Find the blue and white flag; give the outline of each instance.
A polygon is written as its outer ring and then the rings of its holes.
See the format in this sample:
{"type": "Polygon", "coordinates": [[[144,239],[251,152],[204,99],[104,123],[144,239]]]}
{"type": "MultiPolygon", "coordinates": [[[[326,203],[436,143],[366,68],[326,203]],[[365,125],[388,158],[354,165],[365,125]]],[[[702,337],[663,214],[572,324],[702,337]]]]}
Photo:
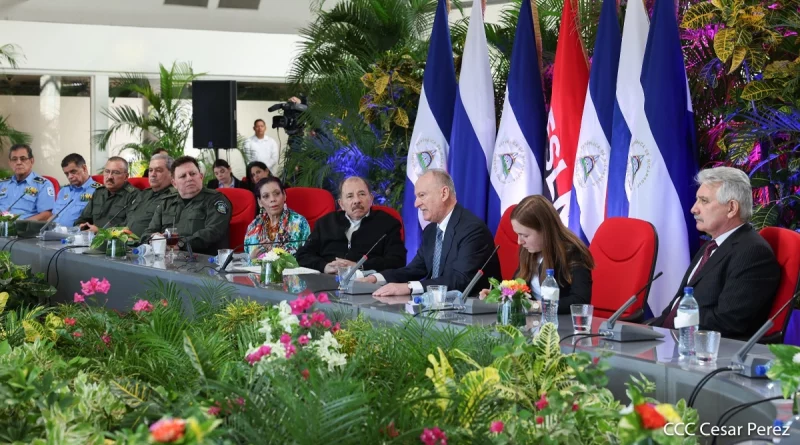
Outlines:
{"type": "Polygon", "coordinates": [[[625,178],[628,167],[628,155],[631,142],[631,133],[637,119],[644,119],[644,95],[640,81],[642,65],[649,31],[649,19],[642,0],[628,2],[625,16],[616,88],[616,100],[614,108],[606,210],[608,217],[628,216],[628,197],[625,184],[625,178]]]}
{"type": "Polygon", "coordinates": [[[569,228],[589,243],[605,217],[608,173],[611,148],[613,115],[620,51],[621,37],[616,8],[616,0],[604,0],[600,16],[581,127],[574,167],[573,188],[573,198],[575,202],[570,206],[569,221],[569,228]]]}
{"type": "Polygon", "coordinates": [[[431,35],[421,95],[407,159],[407,177],[404,193],[403,216],[405,227],[405,243],[409,262],[414,258],[422,240],[422,230],[427,223],[423,220],[420,212],[415,206],[415,181],[429,168],[446,169],[453,118],[453,113],[457,88],[451,41],[447,15],[446,0],[439,0],[431,35]]]}
{"type": "Polygon", "coordinates": [[[645,119],[637,119],[632,132],[632,140],[629,151],[629,166],[626,177],[626,185],[630,191],[629,216],[651,222],[656,228],[659,239],[658,256],[655,271],[663,271],[664,276],[652,285],[649,302],[650,306],[656,316],[664,309],[675,294],[690,263],[690,240],[698,239],[690,209],[694,200],[696,189],[693,179],[697,171],[694,119],[673,0],[656,0],[642,66],[641,83],[643,88],[645,119]]]}
{"type": "MultiPolygon", "coordinates": [[[[454,112],[451,139],[451,151],[448,158],[449,171],[454,180],[458,201],[480,219],[486,221],[488,204],[490,161],[495,144],[496,128],[493,82],[485,33],[481,1],[474,1],[472,8],[464,49],[454,112]]],[[[489,227],[494,231],[496,227],[489,227]]]]}
{"type": "Polygon", "coordinates": [[[501,216],[510,205],[519,203],[526,196],[542,193],[544,163],[547,144],[547,119],[532,12],[531,1],[523,0],[520,11],[511,59],[502,118],[493,154],[491,158],[491,179],[492,189],[489,194],[488,225],[493,231],[498,226],[501,216]]]}

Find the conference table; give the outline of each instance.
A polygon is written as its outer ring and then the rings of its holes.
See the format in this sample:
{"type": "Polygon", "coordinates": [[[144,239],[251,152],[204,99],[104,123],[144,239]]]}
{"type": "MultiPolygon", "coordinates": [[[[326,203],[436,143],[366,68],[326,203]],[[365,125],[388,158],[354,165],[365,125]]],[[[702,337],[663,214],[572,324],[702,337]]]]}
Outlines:
{"type": "MultiPolygon", "coordinates": [[[[220,274],[206,255],[195,255],[195,261],[182,251],[175,260],[131,257],[112,259],[80,247],[66,248],[58,241],[41,241],[37,239],[0,238],[0,248],[10,251],[13,263],[30,265],[33,271],[47,274],[47,281],[58,289],[51,303],[70,303],[81,282],[93,277],[106,278],[111,282],[111,291],[98,302],[109,309],[129,311],[138,295],[144,298],[157,282],[176,284],[181,290],[187,316],[191,316],[191,300],[201,298],[209,286],[221,288],[232,297],[248,298],[263,303],[277,303],[283,300],[293,300],[301,291],[328,292],[332,305],[325,305],[325,310],[347,318],[362,314],[377,324],[405,324],[411,316],[406,311],[407,297],[376,298],[368,294],[355,295],[339,294],[335,276],[319,274],[286,275],[281,285],[259,286],[246,274],[220,274]]],[[[562,349],[569,353],[575,348],[595,356],[605,355],[611,367],[608,373],[608,388],[622,404],[628,404],[625,384],[633,376],[643,375],[656,384],[656,393],[650,395],[661,402],[674,403],[682,398],[688,399],[696,384],[709,372],[719,367],[728,365],[744,342],[722,338],[717,363],[703,365],[681,360],[677,352],[676,331],[659,328],[651,328],[665,335],[662,340],[619,343],[600,338],[564,339],[562,349]]],[[[701,422],[715,425],[720,415],[732,406],[780,395],[780,385],[765,379],[751,379],[730,372],[717,375],[704,386],[695,404],[701,422]]],[[[464,329],[470,326],[493,326],[497,321],[496,314],[470,315],[454,312],[439,312],[418,316],[428,319],[434,329],[464,329]]],[[[742,426],[745,437],[750,425],[771,426],[776,414],[775,406],[769,401],[754,406],[733,417],[726,425],[742,426]]],[[[559,335],[563,338],[573,333],[571,316],[559,316],[559,335]]],[[[529,314],[525,331],[531,333],[540,322],[540,316],[529,314]]],[[[773,357],[766,345],[756,344],[750,353],[761,356],[773,357]]],[[[592,323],[592,332],[596,332],[603,319],[595,318],[592,323]]],[[[720,437],[718,443],[734,443],[736,438],[720,437]]],[[[701,437],[701,443],[709,443],[711,438],[701,437]]]]}

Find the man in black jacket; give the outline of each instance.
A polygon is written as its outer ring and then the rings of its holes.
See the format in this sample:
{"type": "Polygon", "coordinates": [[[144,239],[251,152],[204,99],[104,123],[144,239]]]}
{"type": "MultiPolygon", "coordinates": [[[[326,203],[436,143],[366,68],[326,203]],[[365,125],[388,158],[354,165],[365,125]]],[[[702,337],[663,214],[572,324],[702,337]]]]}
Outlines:
{"type": "Polygon", "coordinates": [[[317,220],[309,239],[298,251],[296,257],[300,266],[314,269],[327,274],[335,274],[338,267],[352,266],[375,245],[363,267],[367,270],[378,270],[400,267],[405,263],[406,251],[401,235],[401,222],[385,212],[371,208],[373,199],[369,184],[363,178],[354,176],[344,180],[340,186],[338,203],[342,211],[332,212],[317,220]]]}
{"type": "Polygon", "coordinates": [[[740,170],[728,167],[719,167],[701,171],[696,179],[700,185],[696,202],[691,210],[696,222],[697,229],[713,237],[697,253],[690,264],[675,296],[659,317],[652,321],[651,325],[674,329],[683,327],[683,320],[677,317],[677,309],[685,286],[694,287],[694,296],[699,306],[699,329],[719,331],[723,337],[744,339],[749,337],[766,321],[780,281],[781,271],[770,245],[748,224],[752,214],[752,191],[749,177],[740,170]]]}
{"type": "MultiPolygon", "coordinates": [[[[494,241],[491,233],[484,222],[457,203],[452,179],[444,170],[431,169],[419,177],[415,185],[416,207],[421,210],[423,218],[430,223],[423,231],[423,242],[414,259],[406,267],[385,270],[362,280],[374,283],[387,283],[373,294],[378,297],[400,296],[423,293],[425,286],[432,285],[447,285],[449,290],[464,291],[467,286],[479,269],[489,258],[494,248],[494,241]]],[[[483,270],[484,276],[478,281],[476,289],[488,288],[488,277],[500,277],[499,260],[493,255],[483,270]]]]}

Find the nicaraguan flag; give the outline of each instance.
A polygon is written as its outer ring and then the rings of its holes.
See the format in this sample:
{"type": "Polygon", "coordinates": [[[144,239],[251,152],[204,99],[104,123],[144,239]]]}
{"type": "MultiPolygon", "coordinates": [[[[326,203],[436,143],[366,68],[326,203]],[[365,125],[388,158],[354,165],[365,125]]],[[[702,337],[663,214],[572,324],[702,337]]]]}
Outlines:
{"type": "Polygon", "coordinates": [[[640,78],[649,29],[649,19],[642,0],[628,2],[625,17],[616,87],[616,99],[614,107],[606,209],[607,217],[628,216],[628,197],[625,185],[625,179],[628,166],[628,155],[631,142],[631,133],[636,119],[644,119],[644,95],[640,78]]]}
{"type": "Polygon", "coordinates": [[[653,283],[649,304],[655,315],[659,314],[675,294],[690,263],[690,239],[697,243],[698,238],[690,208],[694,200],[696,188],[693,179],[697,172],[694,120],[673,0],[656,0],[642,66],[641,82],[644,94],[645,119],[637,119],[633,129],[629,155],[629,166],[626,177],[626,185],[630,190],[629,216],[652,222],[656,228],[659,238],[659,245],[656,271],[663,271],[665,276],[653,283]]]}
{"type": "Polygon", "coordinates": [[[600,17],[582,120],[574,168],[573,191],[574,203],[570,205],[569,226],[573,232],[582,236],[585,241],[590,242],[605,217],[606,194],[611,146],[615,88],[617,84],[617,71],[619,63],[621,37],[616,8],[616,0],[604,0],[600,17]]]}
{"type": "Polygon", "coordinates": [[[547,143],[547,116],[542,85],[531,2],[527,0],[522,1],[511,59],[502,118],[493,154],[491,158],[491,179],[492,189],[489,194],[488,225],[493,230],[499,225],[500,217],[510,205],[519,203],[526,196],[542,193],[544,160],[547,143]]]}
{"type": "MultiPolygon", "coordinates": [[[[474,1],[472,8],[465,44],[455,104],[451,137],[451,151],[448,158],[449,171],[454,180],[458,201],[480,219],[486,221],[488,204],[490,160],[495,145],[496,125],[493,84],[482,12],[481,1],[474,1]]],[[[496,226],[489,228],[496,231],[496,226]]]]}
{"type": "Polygon", "coordinates": [[[403,216],[405,227],[405,241],[409,262],[414,258],[422,240],[422,230],[426,224],[421,215],[414,205],[415,200],[414,185],[418,177],[429,168],[446,169],[449,150],[456,91],[457,87],[446,5],[447,0],[439,0],[431,35],[421,95],[407,159],[407,177],[404,193],[403,216]]]}

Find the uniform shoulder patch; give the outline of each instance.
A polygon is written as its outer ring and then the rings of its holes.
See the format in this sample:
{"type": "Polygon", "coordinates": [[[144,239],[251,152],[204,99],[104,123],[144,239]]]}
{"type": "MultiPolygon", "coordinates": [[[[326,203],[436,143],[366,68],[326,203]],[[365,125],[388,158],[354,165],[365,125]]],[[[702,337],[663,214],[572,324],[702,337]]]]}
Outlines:
{"type": "Polygon", "coordinates": [[[91,186],[92,188],[97,189],[104,187],[104,185],[98,182],[94,182],[91,186]]]}
{"type": "Polygon", "coordinates": [[[228,205],[223,200],[219,200],[214,203],[215,209],[216,207],[217,212],[224,215],[228,213],[228,205]]]}
{"type": "Polygon", "coordinates": [[[134,192],[138,190],[136,187],[129,183],[127,183],[125,187],[125,190],[129,192],[134,192]]]}
{"type": "Polygon", "coordinates": [[[42,184],[46,183],[48,180],[42,177],[35,177],[33,180],[35,183],[42,184]]]}
{"type": "Polygon", "coordinates": [[[47,192],[48,196],[55,197],[54,187],[47,187],[47,192]]]}

